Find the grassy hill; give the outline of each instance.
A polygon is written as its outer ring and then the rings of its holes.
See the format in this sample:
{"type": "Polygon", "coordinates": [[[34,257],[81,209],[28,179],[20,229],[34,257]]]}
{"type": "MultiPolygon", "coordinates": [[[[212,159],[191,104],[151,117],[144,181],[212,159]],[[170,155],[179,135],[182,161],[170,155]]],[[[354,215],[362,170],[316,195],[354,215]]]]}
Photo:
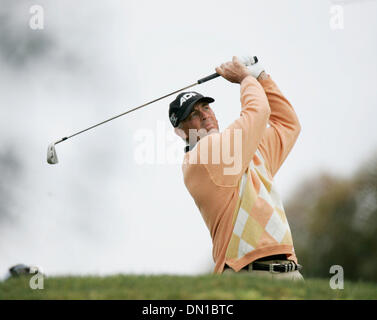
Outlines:
{"type": "Polygon", "coordinates": [[[306,279],[305,283],[300,283],[253,278],[246,274],[233,275],[233,274],[219,276],[210,274],[198,276],[144,275],[119,275],[103,277],[94,276],[76,277],[45,277],[43,290],[38,289],[32,290],[29,285],[29,276],[9,279],[0,283],[0,300],[5,299],[174,299],[221,299],[225,300],[232,299],[318,299],[377,299],[377,283],[353,282],[345,281],[343,290],[332,290],[329,285],[329,280],[321,279],[306,279]]]}

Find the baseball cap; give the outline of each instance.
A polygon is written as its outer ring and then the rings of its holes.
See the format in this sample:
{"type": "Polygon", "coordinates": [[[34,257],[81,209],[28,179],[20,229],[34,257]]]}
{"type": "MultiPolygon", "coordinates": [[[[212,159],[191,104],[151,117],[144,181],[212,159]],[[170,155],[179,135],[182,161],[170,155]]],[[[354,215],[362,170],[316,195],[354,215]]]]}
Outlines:
{"type": "Polygon", "coordinates": [[[174,101],[170,103],[169,110],[169,118],[171,123],[173,127],[177,127],[182,120],[186,119],[191,112],[195,104],[200,101],[211,103],[215,101],[213,98],[204,96],[199,93],[191,91],[192,92],[183,92],[178,95],[174,101]]]}

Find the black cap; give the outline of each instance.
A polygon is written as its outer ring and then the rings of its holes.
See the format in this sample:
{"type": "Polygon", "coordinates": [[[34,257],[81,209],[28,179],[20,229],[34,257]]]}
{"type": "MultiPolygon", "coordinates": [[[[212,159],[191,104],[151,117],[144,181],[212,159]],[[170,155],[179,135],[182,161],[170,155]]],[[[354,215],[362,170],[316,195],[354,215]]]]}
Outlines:
{"type": "Polygon", "coordinates": [[[199,93],[191,91],[193,92],[183,92],[178,95],[174,101],[170,103],[169,112],[169,117],[171,124],[172,122],[173,127],[177,127],[182,120],[186,119],[191,112],[195,104],[200,101],[211,103],[215,101],[212,97],[205,97],[199,93]]]}

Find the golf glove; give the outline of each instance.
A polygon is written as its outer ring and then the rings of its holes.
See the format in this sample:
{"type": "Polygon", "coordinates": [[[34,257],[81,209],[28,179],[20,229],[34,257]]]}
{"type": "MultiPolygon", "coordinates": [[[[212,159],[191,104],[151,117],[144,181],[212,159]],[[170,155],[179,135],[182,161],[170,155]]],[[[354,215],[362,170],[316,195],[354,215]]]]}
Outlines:
{"type": "Polygon", "coordinates": [[[255,63],[254,56],[250,55],[251,56],[242,56],[238,57],[247,67],[250,71],[253,77],[258,78],[260,74],[264,71],[266,70],[264,68],[258,59],[257,63],[256,61],[255,63]]]}

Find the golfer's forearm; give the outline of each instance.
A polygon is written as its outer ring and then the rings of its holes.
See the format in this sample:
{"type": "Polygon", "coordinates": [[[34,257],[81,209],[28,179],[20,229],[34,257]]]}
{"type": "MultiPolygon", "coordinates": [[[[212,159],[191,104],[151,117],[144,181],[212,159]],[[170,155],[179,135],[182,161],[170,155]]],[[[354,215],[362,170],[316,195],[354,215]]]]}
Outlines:
{"type": "Polygon", "coordinates": [[[263,87],[268,99],[271,110],[269,121],[270,127],[266,129],[260,144],[260,150],[268,165],[272,177],[275,175],[285,160],[296,141],[300,133],[301,127],[295,112],[290,104],[280,91],[275,83],[269,78],[259,81],[263,87]]]}
{"type": "Polygon", "coordinates": [[[238,124],[242,131],[242,153],[243,163],[247,166],[250,162],[264,133],[271,112],[267,97],[261,85],[252,77],[248,77],[242,81],[240,90],[241,94],[242,109],[240,118],[238,124]]]}
{"type": "Polygon", "coordinates": [[[259,83],[261,84],[267,96],[271,111],[269,122],[271,126],[283,126],[286,130],[293,131],[298,134],[300,130],[300,124],[297,116],[293,108],[287,99],[286,99],[270,76],[266,74],[262,75],[262,73],[260,79],[258,78],[259,83]]]}
{"type": "Polygon", "coordinates": [[[241,82],[240,91],[240,97],[242,108],[240,117],[218,135],[209,135],[199,143],[196,152],[197,155],[202,154],[202,146],[205,152],[208,156],[208,161],[204,165],[209,173],[210,178],[217,186],[236,187],[240,178],[251,161],[262,138],[265,131],[270,113],[270,109],[266,95],[262,87],[254,77],[248,76],[241,82]],[[221,149],[222,156],[214,158],[212,157],[221,149]],[[202,143],[207,140],[208,146],[202,143]]]}
{"type": "MultiPolygon", "coordinates": [[[[240,178],[251,161],[262,138],[265,131],[270,113],[270,109],[266,95],[262,87],[254,77],[249,76],[242,80],[240,88],[240,98],[242,106],[241,116],[228,127],[219,134],[218,139],[215,134],[208,136],[208,162],[204,165],[207,169],[212,180],[217,186],[237,186],[240,178]],[[221,146],[223,156],[213,161],[214,148],[219,151],[221,146]]],[[[201,147],[204,147],[203,142],[197,148],[198,155],[202,152],[201,147]]]]}

